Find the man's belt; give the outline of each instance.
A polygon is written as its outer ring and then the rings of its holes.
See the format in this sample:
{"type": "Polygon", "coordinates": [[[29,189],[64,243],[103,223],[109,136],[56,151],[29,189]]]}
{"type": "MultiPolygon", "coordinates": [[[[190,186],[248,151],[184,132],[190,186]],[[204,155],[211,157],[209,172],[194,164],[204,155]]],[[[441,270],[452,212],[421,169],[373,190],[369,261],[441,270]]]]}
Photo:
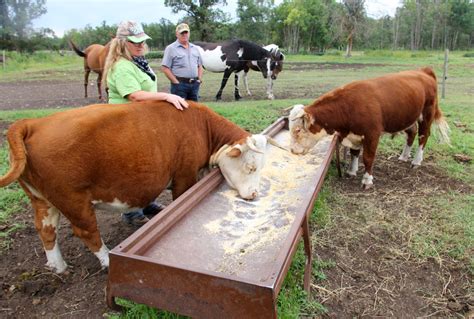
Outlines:
{"type": "Polygon", "coordinates": [[[178,77],[176,75],[176,78],[179,82],[184,83],[192,83],[198,80],[198,78],[194,78],[178,77]]]}

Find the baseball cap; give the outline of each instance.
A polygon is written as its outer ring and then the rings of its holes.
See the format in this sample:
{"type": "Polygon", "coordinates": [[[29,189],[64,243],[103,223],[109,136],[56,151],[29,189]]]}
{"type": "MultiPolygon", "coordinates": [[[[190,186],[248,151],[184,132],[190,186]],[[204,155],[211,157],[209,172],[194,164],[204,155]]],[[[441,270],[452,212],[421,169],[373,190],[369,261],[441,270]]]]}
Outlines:
{"type": "Polygon", "coordinates": [[[184,23],[179,24],[176,28],[176,32],[180,33],[185,32],[185,31],[190,32],[190,28],[189,28],[188,24],[184,23]]]}
{"type": "Polygon", "coordinates": [[[116,35],[119,38],[125,39],[125,38],[130,41],[135,43],[139,43],[151,38],[145,33],[141,24],[133,21],[127,20],[121,22],[118,27],[116,35]]]}

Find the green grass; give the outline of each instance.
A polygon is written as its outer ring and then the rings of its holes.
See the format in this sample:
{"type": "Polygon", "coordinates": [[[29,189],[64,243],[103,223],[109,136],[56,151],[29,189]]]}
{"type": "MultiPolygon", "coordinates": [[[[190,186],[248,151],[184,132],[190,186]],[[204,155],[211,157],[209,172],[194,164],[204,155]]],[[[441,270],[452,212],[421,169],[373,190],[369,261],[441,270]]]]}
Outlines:
{"type": "Polygon", "coordinates": [[[432,257],[437,258],[441,255],[447,255],[457,260],[462,260],[469,256],[473,258],[472,254],[474,245],[474,195],[461,195],[453,193],[446,196],[431,199],[429,204],[433,207],[431,217],[418,227],[416,232],[413,237],[413,241],[411,247],[415,254],[421,258],[428,257],[432,257]]]}
{"type": "MultiPolygon", "coordinates": [[[[352,59],[348,59],[338,52],[330,52],[323,56],[301,55],[287,55],[288,67],[280,75],[275,85],[277,100],[271,101],[266,100],[233,102],[206,102],[210,107],[252,133],[258,133],[282,115],[279,110],[298,103],[307,104],[319,95],[337,86],[353,80],[367,78],[390,72],[430,65],[434,67],[440,80],[445,52],[377,51],[354,52],[352,59]],[[358,69],[318,69],[292,70],[291,62],[320,63],[341,63],[384,64],[358,69]],[[291,99],[281,99],[289,96],[277,96],[281,88],[290,93],[291,99]]],[[[474,57],[464,56],[466,52],[450,52],[449,71],[445,99],[439,102],[451,128],[451,145],[440,145],[434,136],[429,140],[425,155],[433,157],[433,162],[452,178],[474,186],[473,163],[463,164],[453,160],[455,154],[463,154],[474,158],[474,112],[472,108],[474,68],[470,67],[474,62],[474,57]]],[[[474,197],[469,194],[444,194],[424,204],[433,206],[433,216],[414,230],[410,248],[415,255],[421,257],[435,257],[441,253],[459,260],[471,258],[471,270],[474,274],[474,260],[471,255],[474,242],[474,197]]],[[[299,247],[278,298],[278,312],[280,318],[296,318],[302,316],[316,316],[325,312],[324,306],[308,298],[302,288],[304,265],[303,248],[299,247]]],[[[28,79],[49,79],[51,75],[72,79],[72,75],[60,75],[65,72],[75,72],[74,79],[82,79],[82,59],[76,56],[62,57],[58,60],[32,61],[0,72],[2,81],[9,81],[28,79]]],[[[332,224],[331,218],[337,201],[344,201],[345,197],[329,187],[328,183],[336,177],[337,171],[331,167],[310,219],[311,228],[320,230],[332,224]]],[[[24,212],[26,197],[15,184],[0,190],[0,224],[13,225],[6,231],[0,231],[0,239],[8,245],[9,236],[18,226],[12,222],[14,214],[24,212]]],[[[127,309],[123,314],[110,316],[124,318],[184,318],[177,315],[122,300],[121,304],[127,309]]],[[[45,116],[59,109],[38,110],[0,111],[0,119],[11,121],[23,118],[45,116]]],[[[206,72],[202,93],[206,101],[212,100],[223,75],[206,72]]],[[[398,156],[405,140],[400,135],[394,139],[385,136],[380,143],[379,152],[398,156]]],[[[313,268],[313,277],[324,283],[326,269],[334,267],[334,262],[316,259],[313,268]]],[[[263,91],[265,83],[257,73],[252,73],[251,83],[253,91],[263,91]]],[[[0,153],[2,160],[0,170],[3,174],[7,168],[7,152],[4,146],[0,153]]],[[[168,84],[163,75],[158,74],[159,89],[165,90],[168,84]]],[[[223,96],[233,97],[230,80],[223,96]]],[[[157,68],[158,63],[154,62],[153,68],[157,68]]]]}
{"type": "MultiPolygon", "coordinates": [[[[28,199],[17,183],[15,183],[6,187],[0,188],[0,226],[6,226],[5,230],[0,230],[0,252],[8,248],[11,242],[11,234],[20,229],[25,228],[22,223],[15,222],[14,218],[15,214],[21,214],[26,212],[27,210],[28,199]]],[[[9,167],[4,163],[8,163],[8,152],[6,147],[2,147],[0,150],[0,156],[2,165],[0,165],[0,174],[4,175],[9,167]]]]}

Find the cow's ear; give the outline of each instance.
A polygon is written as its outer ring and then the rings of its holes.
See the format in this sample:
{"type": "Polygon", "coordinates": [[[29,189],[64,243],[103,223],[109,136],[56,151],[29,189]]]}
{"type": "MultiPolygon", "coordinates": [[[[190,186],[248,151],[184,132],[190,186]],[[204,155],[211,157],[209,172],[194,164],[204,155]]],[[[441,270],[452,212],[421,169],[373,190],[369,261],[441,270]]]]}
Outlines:
{"type": "Polygon", "coordinates": [[[310,114],[306,113],[305,112],[303,119],[304,126],[305,130],[309,130],[312,124],[313,124],[313,120],[310,114]]]}
{"type": "Polygon", "coordinates": [[[296,120],[303,117],[306,113],[304,110],[304,105],[300,104],[296,105],[294,105],[291,109],[289,116],[289,120],[292,121],[296,120]]]}
{"type": "Polygon", "coordinates": [[[242,153],[241,149],[237,147],[232,147],[231,150],[226,153],[227,156],[232,157],[239,157],[242,153]]]}

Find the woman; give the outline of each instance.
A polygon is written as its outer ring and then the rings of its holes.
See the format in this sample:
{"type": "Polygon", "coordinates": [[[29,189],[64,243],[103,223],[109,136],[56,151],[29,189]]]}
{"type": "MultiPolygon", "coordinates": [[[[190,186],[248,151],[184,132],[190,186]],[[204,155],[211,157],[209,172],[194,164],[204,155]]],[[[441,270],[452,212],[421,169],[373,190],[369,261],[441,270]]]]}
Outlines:
{"type": "MultiPolygon", "coordinates": [[[[188,103],[182,98],[176,95],[166,93],[157,91],[156,75],[150,67],[144,56],[148,51],[145,41],[151,38],[143,31],[141,24],[133,21],[124,21],[119,24],[115,38],[111,41],[109,51],[106,59],[104,71],[104,77],[108,91],[109,104],[120,104],[134,102],[153,100],[161,100],[166,101],[179,110],[183,110],[188,107],[188,103]]],[[[122,215],[123,220],[129,224],[138,225],[142,225],[149,220],[145,215],[146,214],[151,216],[159,212],[164,207],[160,204],[152,203],[142,210],[126,213],[122,215]]]]}

